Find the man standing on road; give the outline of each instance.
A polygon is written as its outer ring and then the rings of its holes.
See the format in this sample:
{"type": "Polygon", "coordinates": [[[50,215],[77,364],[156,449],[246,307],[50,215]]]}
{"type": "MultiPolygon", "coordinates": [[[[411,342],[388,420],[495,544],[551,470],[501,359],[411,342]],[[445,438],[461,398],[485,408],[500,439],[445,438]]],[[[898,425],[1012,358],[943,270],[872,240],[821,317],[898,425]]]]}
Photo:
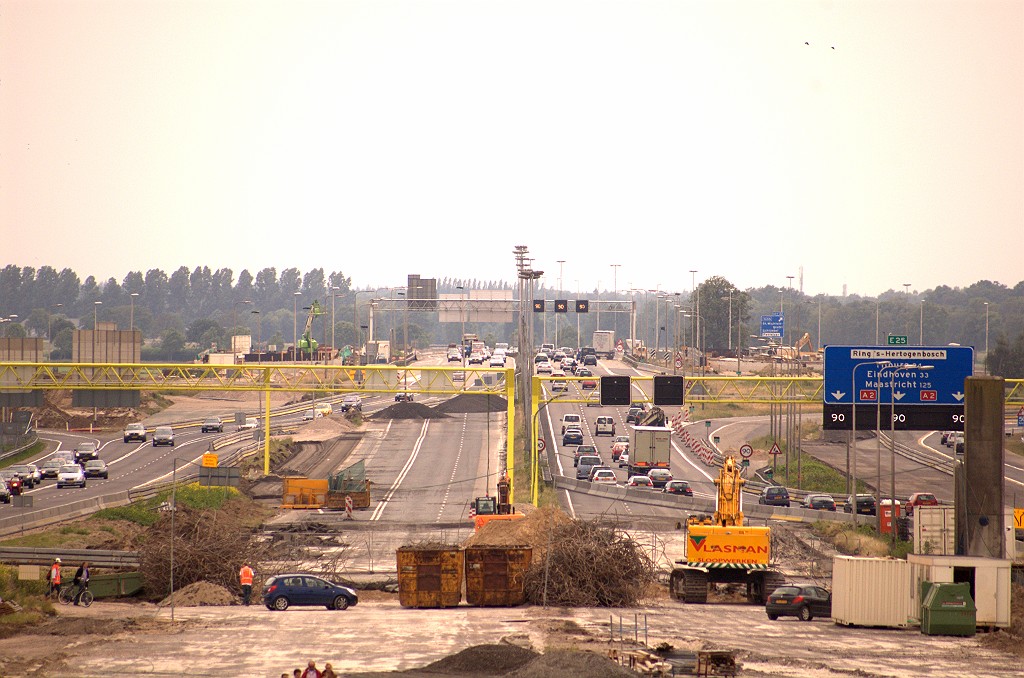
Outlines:
{"type": "Polygon", "coordinates": [[[84,591],[88,588],[89,577],[90,578],[88,561],[83,561],[82,565],[78,568],[74,577],[73,582],[77,587],[74,599],[74,603],[76,606],[80,604],[81,596],[84,591]]]}
{"type": "Polygon", "coordinates": [[[49,595],[56,595],[59,591],[61,580],[61,560],[58,556],[54,561],[48,573],[47,579],[49,583],[49,595]]]}
{"type": "Polygon", "coordinates": [[[244,606],[249,606],[252,588],[254,573],[252,569],[248,565],[247,561],[243,561],[243,565],[239,572],[239,576],[242,590],[243,602],[244,606]]]}

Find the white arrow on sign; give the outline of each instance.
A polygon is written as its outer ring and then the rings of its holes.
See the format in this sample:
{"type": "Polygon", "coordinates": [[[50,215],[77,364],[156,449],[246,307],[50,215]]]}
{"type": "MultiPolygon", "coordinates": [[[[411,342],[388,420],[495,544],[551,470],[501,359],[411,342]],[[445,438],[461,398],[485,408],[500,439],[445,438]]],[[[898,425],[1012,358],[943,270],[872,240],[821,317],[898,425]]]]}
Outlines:
{"type": "Polygon", "coordinates": [[[831,394],[836,400],[841,400],[845,395],[845,393],[837,390],[831,394]]]}
{"type": "Polygon", "coordinates": [[[902,399],[906,394],[902,392],[894,392],[893,394],[893,398],[898,401],[902,400],[902,399]]]}
{"type": "Polygon", "coordinates": [[[957,392],[952,394],[953,397],[958,401],[959,401],[963,400],[964,396],[965,395],[961,392],[957,392]]]}

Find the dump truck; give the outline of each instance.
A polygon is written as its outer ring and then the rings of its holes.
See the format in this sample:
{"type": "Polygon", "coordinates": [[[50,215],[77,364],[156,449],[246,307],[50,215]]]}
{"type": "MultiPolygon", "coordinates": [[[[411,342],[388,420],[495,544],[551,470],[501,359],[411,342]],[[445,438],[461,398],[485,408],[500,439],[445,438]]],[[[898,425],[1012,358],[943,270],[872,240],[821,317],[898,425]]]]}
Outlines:
{"type": "Polygon", "coordinates": [[[664,426],[632,426],[630,433],[630,440],[628,470],[628,475],[645,475],[652,469],[670,469],[671,441],[672,429],[664,426]]]}
{"type": "Polygon", "coordinates": [[[598,330],[593,332],[593,347],[596,355],[609,359],[615,359],[615,332],[611,330],[598,330]]]}
{"type": "Polygon", "coordinates": [[[727,456],[715,484],[717,488],[715,515],[690,515],[686,523],[686,559],[677,560],[670,576],[669,589],[672,597],[687,603],[706,603],[710,584],[745,584],[747,602],[764,606],[770,593],[784,582],[785,578],[771,563],[771,531],[769,527],[745,526],[742,508],[742,487],[746,481],[740,476],[740,468],[733,456],[727,456]]]}

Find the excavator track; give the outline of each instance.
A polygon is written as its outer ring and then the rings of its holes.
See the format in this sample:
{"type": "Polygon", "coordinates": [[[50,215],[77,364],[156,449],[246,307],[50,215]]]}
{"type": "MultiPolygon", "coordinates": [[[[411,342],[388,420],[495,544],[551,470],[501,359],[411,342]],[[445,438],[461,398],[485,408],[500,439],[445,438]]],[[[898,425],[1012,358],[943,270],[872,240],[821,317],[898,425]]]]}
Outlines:
{"type": "Polygon", "coordinates": [[[707,602],[708,592],[707,576],[703,571],[692,569],[677,569],[672,572],[670,582],[671,593],[673,598],[691,604],[703,604],[707,602]]]}

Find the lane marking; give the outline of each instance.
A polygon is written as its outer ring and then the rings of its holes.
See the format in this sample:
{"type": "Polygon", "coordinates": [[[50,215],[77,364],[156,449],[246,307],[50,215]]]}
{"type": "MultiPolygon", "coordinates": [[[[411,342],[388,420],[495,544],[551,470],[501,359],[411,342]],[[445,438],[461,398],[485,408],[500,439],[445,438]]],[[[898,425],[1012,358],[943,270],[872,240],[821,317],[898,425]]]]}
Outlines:
{"type": "Polygon", "coordinates": [[[430,421],[430,419],[425,420],[418,438],[415,443],[411,454],[397,478],[381,500],[371,516],[370,521],[378,521],[387,505],[411,469],[425,440],[430,421]]]}
{"type": "Polygon", "coordinates": [[[440,522],[443,513],[446,507],[451,489],[453,485],[458,466],[464,446],[468,419],[468,414],[464,414],[457,456],[454,462],[451,475],[443,497],[441,503],[435,522],[440,522]]]}

